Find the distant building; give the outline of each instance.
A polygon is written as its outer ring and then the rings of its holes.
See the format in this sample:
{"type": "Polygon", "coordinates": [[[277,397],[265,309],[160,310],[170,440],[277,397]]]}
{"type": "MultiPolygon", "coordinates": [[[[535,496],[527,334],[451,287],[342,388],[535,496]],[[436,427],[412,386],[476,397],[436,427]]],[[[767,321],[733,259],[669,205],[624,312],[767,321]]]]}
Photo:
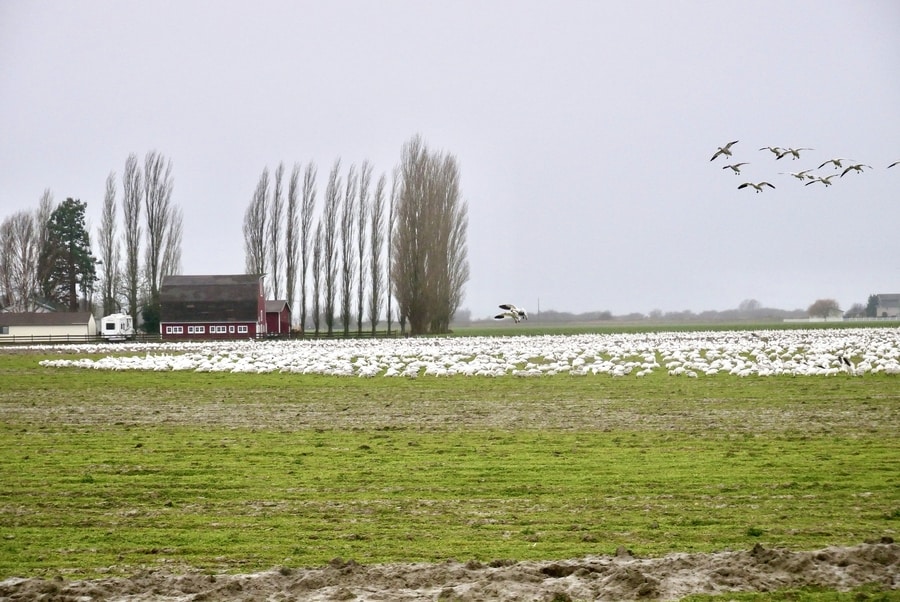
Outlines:
{"type": "Polygon", "coordinates": [[[94,316],[89,312],[0,312],[0,341],[6,340],[32,338],[36,340],[64,340],[70,338],[74,340],[83,340],[87,338],[97,336],[97,326],[94,316]]]}
{"type": "Polygon", "coordinates": [[[268,335],[273,336],[290,334],[292,317],[292,312],[286,300],[268,300],[265,302],[266,322],[266,331],[268,335]]]}
{"type": "Polygon", "coordinates": [[[160,334],[163,339],[216,339],[253,338],[266,334],[266,303],[264,297],[263,274],[239,274],[235,275],[171,275],[164,277],[160,289],[160,334]]]}
{"type": "Polygon", "coordinates": [[[896,318],[900,317],[900,294],[876,294],[877,302],[876,317],[887,317],[896,318]]]}

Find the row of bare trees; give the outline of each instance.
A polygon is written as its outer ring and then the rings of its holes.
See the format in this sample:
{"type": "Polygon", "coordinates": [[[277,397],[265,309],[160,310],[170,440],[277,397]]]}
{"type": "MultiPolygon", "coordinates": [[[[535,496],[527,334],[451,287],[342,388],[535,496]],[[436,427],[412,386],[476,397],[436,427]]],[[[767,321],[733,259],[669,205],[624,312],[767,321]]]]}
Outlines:
{"type": "Polygon", "coordinates": [[[316,166],[294,164],[284,199],[284,164],[279,164],[272,179],[267,167],[262,173],[245,214],[243,227],[247,273],[266,274],[267,295],[285,299],[291,308],[299,307],[299,325],[332,334],[338,326],[348,335],[352,326],[361,334],[365,322],[374,334],[384,313],[390,331],[395,315],[404,331],[408,321],[410,334],[446,332],[462,298],[463,287],[469,277],[466,242],[467,206],[460,196],[458,163],[452,155],[431,152],[418,135],[405,144],[401,164],[394,172],[390,191],[385,173],[373,181],[373,166],[367,161],[344,170],[340,159],[336,159],[328,175],[321,210],[316,214],[316,166]]]}
{"type": "MultiPolygon", "coordinates": [[[[173,181],[171,161],[155,150],[146,154],[142,165],[134,153],[127,158],[122,179],[122,194],[119,200],[115,172],[107,176],[100,224],[97,230],[98,258],[90,252],[90,236],[83,224],[84,203],[70,199],[56,205],[50,191],[45,191],[35,212],[21,211],[4,220],[0,226],[0,305],[31,312],[43,301],[55,301],[48,283],[53,277],[46,259],[51,250],[68,236],[86,246],[88,259],[80,257],[71,278],[82,286],[82,300],[89,308],[93,303],[94,285],[99,279],[100,304],[104,315],[125,309],[137,321],[139,312],[151,330],[158,325],[160,284],[164,275],[180,272],[182,235],[182,212],[172,201],[173,181]],[[119,206],[122,212],[121,224],[118,218],[119,206]]],[[[78,309],[72,301],[66,303],[68,309],[78,309]]]]}

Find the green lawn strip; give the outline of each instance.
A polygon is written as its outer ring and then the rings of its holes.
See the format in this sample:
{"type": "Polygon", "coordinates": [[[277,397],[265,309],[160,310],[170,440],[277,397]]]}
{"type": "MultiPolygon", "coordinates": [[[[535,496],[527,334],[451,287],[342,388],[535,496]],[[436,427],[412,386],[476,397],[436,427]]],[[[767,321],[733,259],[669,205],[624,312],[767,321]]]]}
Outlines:
{"type": "Polygon", "coordinates": [[[614,551],[620,544],[645,555],[751,547],[756,542],[806,549],[835,544],[852,544],[896,530],[900,466],[895,443],[882,437],[697,434],[670,432],[415,431],[319,430],[279,432],[213,428],[110,426],[102,429],[50,428],[36,433],[4,425],[0,464],[2,536],[0,543],[0,576],[42,575],[62,571],[82,575],[166,564],[230,571],[322,564],[337,556],[363,562],[566,558],[614,551]]]}

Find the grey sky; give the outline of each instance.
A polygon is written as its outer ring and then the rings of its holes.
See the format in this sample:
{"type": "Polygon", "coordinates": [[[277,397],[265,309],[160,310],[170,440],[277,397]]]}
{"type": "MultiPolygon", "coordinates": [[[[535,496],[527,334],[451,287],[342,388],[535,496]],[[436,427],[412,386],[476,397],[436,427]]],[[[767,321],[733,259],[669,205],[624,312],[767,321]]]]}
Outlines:
{"type": "Polygon", "coordinates": [[[108,172],[121,175],[127,155],[156,149],[173,161],[174,195],[184,214],[183,267],[187,274],[243,272],[242,218],[263,168],[316,162],[320,200],[331,164],[373,162],[376,175],[391,173],[405,141],[418,132],[432,149],[454,153],[461,167],[463,195],[468,202],[471,276],[462,305],[476,317],[490,316],[503,301],[541,310],[633,312],[728,309],[751,297],[773,308],[804,308],[819,298],[836,298],[844,309],[876,292],[900,292],[900,166],[886,170],[900,155],[900,2],[856,2],[510,2],[139,2],[99,1],[44,2],[0,1],[0,218],[36,206],[45,187],[60,201],[70,196],[88,202],[88,215],[95,235],[108,172]],[[831,157],[849,157],[875,168],[836,179],[834,186],[804,185],[783,172],[815,167],[831,157]],[[735,160],[751,162],[739,177],[710,159],[717,146],[732,140],[735,160]],[[756,150],[768,145],[814,147],[795,161],[756,150]],[[775,190],[736,189],[747,180],[773,182],[775,190]]]}

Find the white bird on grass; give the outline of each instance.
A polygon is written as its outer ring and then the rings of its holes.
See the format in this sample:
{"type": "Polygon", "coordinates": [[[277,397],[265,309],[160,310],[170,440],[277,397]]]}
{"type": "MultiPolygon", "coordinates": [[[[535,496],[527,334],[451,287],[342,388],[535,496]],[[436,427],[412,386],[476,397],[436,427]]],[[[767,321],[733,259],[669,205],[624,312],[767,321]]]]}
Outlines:
{"type": "Polygon", "coordinates": [[[792,159],[796,160],[800,158],[800,151],[809,150],[813,150],[815,149],[804,147],[799,148],[792,148],[782,149],[781,153],[776,156],[776,160],[781,158],[789,154],[792,155],[792,159]]]}
{"type": "Polygon", "coordinates": [[[513,319],[515,323],[528,319],[527,312],[524,308],[519,308],[511,304],[502,304],[498,306],[505,311],[495,316],[495,319],[500,320],[509,317],[513,319]]]}
{"type": "Polygon", "coordinates": [[[806,183],[805,186],[808,186],[817,182],[823,183],[826,187],[831,185],[832,183],[829,181],[838,174],[833,174],[828,176],[823,177],[819,176],[814,177],[811,181],[806,183]]]}
{"type": "Polygon", "coordinates": [[[711,161],[715,160],[719,155],[732,156],[731,147],[740,141],[736,140],[727,143],[726,145],[719,147],[710,160],[711,161]]]}
{"type": "Polygon", "coordinates": [[[738,189],[742,189],[747,187],[751,187],[755,189],[757,193],[761,192],[763,186],[767,186],[773,189],[776,187],[770,183],[764,181],[758,183],[746,182],[738,186],[738,189]]]}
{"type": "Polygon", "coordinates": [[[735,175],[739,175],[741,173],[740,168],[742,166],[750,163],[744,162],[740,162],[742,163],[729,164],[722,167],[722,169],[732,169],[735,175]]]}
{"type": "Polygon", "coordinates": [[[862,164],[854,164],[849,166],[841,173],[841,177],[842,177],[851,171],[862,172],[863,168],[867,168],[872,169],[872,167],[868,165],[862,164]]]}

